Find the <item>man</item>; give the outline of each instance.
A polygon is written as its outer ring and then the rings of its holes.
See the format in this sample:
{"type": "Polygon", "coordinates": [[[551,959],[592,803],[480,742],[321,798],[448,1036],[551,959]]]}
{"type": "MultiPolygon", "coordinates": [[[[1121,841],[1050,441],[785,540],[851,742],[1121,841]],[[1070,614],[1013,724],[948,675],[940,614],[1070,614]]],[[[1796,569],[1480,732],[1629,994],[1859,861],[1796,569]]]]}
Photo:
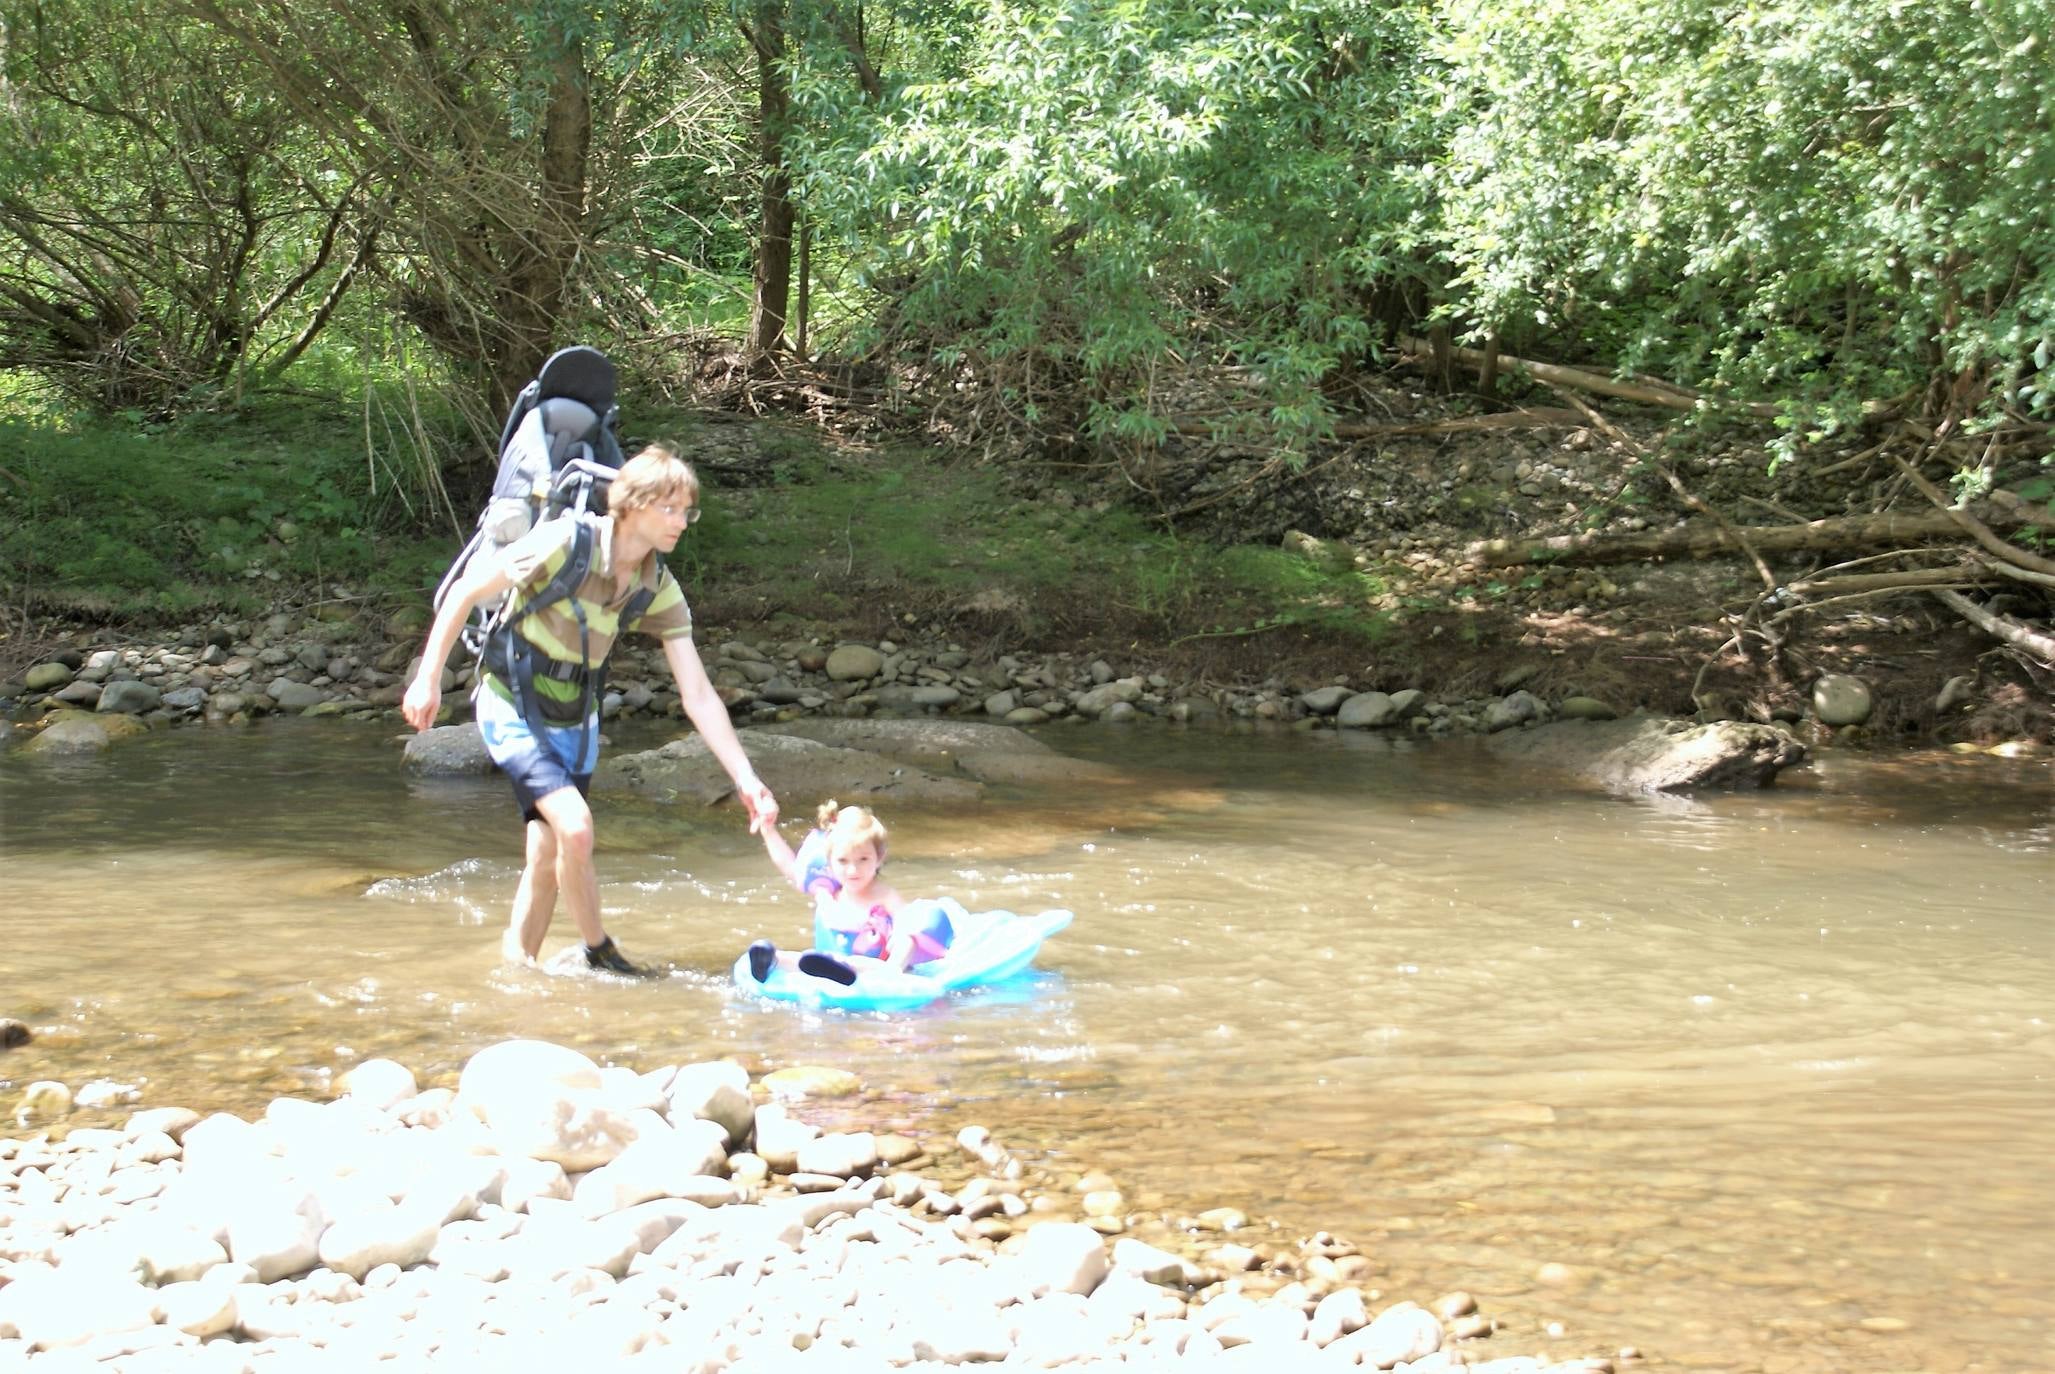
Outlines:
{"type": "Polygon", "coordinates": [[[403,716],[419,731],[434,725],[441,702],[440,675],[472,609],[514,590],[513,609],[489,644],[476,697],[477,717],[489,754],[510,779],[526,824],[526,859],[506,935],[507,954],[536,959],[560,894],[578,929],[589,966],[625,975],[644,972],[625,958],[602,927],[593,854],[593,818],[586,798],[599,750],[599,695],[607,656],[618,633],[637,628],[660,639],[687,715],[732,780],[753,827],[776,823],[778,802],[756,775],[693,644],[691,615],[681,588],[662,560],[698,515],[697,475],[671,448],[650,444],[621,467],[608,492],[608,516],[549,520],[460,578],[435,618],[418,669],[403,698],[403,716]]]}

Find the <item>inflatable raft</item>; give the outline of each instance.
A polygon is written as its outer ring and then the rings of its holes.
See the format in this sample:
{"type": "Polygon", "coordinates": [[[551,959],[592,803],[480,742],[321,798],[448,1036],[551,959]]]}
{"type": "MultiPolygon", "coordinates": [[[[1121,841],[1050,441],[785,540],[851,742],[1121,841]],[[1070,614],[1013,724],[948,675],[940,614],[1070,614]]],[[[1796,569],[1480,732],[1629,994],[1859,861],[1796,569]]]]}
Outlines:
{"type": "Polygon", "coordinates": [[[1001,910],[971,913],[951,899],[938,899],[956,934],[946,955],[905,971],[891,971],[871,960],[857,959],[847,961],[859,971],[855,983],[847,985],[776,966],[762,983],[752,975],[746,950],[734,963],[732,977],[738,989],[764,999],[853,1010],[902,1011],[926,1006],[952,991],[999,982],[1029,967],[1046,939],[1070,925],[1074,915],[1068,910],[1052,909],[1028,917],[1001,910]]]}

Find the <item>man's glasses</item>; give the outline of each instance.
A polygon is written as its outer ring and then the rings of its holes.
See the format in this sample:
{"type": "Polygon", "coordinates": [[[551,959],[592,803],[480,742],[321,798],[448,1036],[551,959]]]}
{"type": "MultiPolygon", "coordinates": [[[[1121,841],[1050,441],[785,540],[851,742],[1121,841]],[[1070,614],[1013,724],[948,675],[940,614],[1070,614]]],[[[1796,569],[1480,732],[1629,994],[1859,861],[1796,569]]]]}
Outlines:
{"type": "Polygon", "coordinates": [[[688,527],[698,521],[702,512],[697,505],[681,505],[673,503],[660,503],[654,507],[659,513],[674,518],[682,518],[688,527]]]}

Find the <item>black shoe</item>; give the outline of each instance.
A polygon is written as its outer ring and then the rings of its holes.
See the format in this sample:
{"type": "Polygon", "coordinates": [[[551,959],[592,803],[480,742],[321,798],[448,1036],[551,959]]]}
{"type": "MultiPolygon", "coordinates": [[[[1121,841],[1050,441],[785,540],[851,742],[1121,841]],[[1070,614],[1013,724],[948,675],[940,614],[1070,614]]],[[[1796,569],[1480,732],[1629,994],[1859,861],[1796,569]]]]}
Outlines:
{"type": "Polygon", "coordinates": [[[584,949],[587,967],[628,977],[649,978],[657,976],[654,971],[632,963],[619,951],[611,936],[607,936],[597,945],[587,945],[584,949]]]}
{"type": "Polygon", "coordinates": [[[755,980],[761,983],[766,981],[776,961],[776,949],[774,944],[767,940],[758,940],[750,945],[747,951],[750,971],[755,980]]]}
{"type": "Polygon", "coordinates": [[[812,951],[799,956],[798,967],[800,972],[815,977],[826,979],[845,986],[853,985],[857,976],[855,970],[839,959],[821,952],[812,951]]]}

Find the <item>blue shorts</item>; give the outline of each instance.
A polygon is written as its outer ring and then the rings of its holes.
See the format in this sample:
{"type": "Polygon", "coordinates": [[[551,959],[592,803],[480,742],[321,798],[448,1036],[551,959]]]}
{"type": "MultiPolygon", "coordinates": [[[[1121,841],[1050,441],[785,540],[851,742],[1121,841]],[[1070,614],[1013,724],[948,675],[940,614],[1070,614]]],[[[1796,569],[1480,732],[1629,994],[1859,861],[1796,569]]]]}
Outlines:
{"type": "Polygon", "coordinates": [[[525,821],[542,820],[534,804],[541,798],[566,787],[576,787],[581,796],[589,796],[590,781],[597,762],[599,742],[598,715],[591,716],[581,725],[547,727],[539,739],[514,704],[488,686],[480,686],[473,699],[476,717],[488,755],[509,779],[525,821]]]}

